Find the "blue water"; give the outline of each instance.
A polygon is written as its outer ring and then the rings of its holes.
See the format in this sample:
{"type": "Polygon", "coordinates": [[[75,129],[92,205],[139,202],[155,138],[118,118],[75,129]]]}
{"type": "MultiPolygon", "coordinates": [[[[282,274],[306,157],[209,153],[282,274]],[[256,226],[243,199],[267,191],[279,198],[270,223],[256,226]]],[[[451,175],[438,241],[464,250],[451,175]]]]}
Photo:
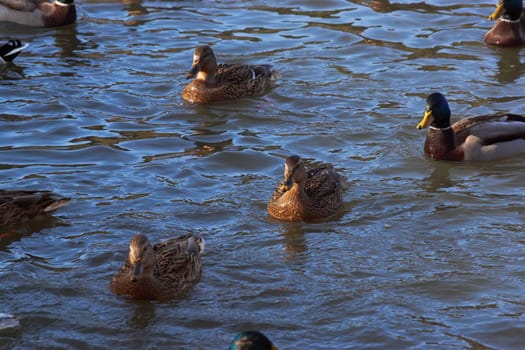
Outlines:
{"type": "Polygon", "coordinates": [[[487,19],[497,2],[490,0],[468,3],[457,0],[417,2],[403,1],[78,1],[79,19],[75,25],[49,29],[31,28],[1,22],[0,38],[16,37],[31,45],[10,65],[0,68],[0,187],[50,189],[75,200],[52,216],[27,223],[13,232],[3,232],[0,243],[0,312],[16,315],[21,326],[0,331],[0,349],[121,349],[224,349],[238,331],[255,328],[267,334],[280,349],[521,349],[525,341],[524,315],[524,156],[489,163],[459,164],[431,161],[423,156],[424,131],[417,130],[429,92],[440,91],[449,98],[454,120],[473,115],[501,112],[525,113],[524,73],[525,50],[488,47],[481,40],[492,24],[487,19]],[[141,231],[154,242],[189,232],[203,236],[207,242],[201,281],[188,292],[169,302],[138,302],[117,297],[108,290],[109,280],[125,259],[130,238],[141,231]],[[296,153],[313,163],[329,161],[347,178],[343,216],[335,220],[317,223],[282,223],[267,217],[265,205],[282,174],[284,158],[296,153]],[[260,98],[203,106],[187,104],[180,97],[195,45],[211,44],[220,62],[271,63],[282,75],[268,94],[260,98]]]}

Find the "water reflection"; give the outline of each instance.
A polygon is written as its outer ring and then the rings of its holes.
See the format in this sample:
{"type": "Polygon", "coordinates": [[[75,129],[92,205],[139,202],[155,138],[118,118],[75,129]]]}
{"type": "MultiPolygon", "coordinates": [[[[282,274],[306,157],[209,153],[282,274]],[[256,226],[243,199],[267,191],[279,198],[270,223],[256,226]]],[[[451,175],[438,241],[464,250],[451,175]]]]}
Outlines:
{"type": "Polygon", "coordinates": [[[296,260],[305,257],[305,253],[309,250],[304,236],[303,225],[302,223],[284,223],[279,226],[279,234],[283,237],[284,241],[284,248],[288,254],[287,260],[296,260]]]}
{"type": "Polygon", "coordinates": [[[133,316],[128,320],[127,325],[134,329],[144,329],[150,326],[155,320],[155,304],[148,301],[138,301],[134,303],[133,316]]]}
{"type": "Polygon", "coordinates": [[[72,24],[74,25],[65,26],[56,31],[52,32],[55,38],[55,43],[56,47],[60,49],[60,56],[64,58],[70,58],[74,56],[74,52],[78,50],[80,45],[82,44],[78,37],[77,24],[72,24]]]}
{"type": "Polygon", "coordinates": [[[61,219],[51,215],[42,215],[31,220],[15,226],[14,227],[4,228],[0,227],[0,250],[2,250],[8,246],[12,243],[16,241],[20,241],[24,237],[29,236],[34,233],[40,232],[45,229],[52,228],[60,225],[67,226],[67,223],[61,219]]]}
{"type": "Polygon", "coordinates": [[[7,64],[0,64],[0,81],[15,80],[19,80],[24,78],[24,71],[25,67],[23,66],[24,62],[23,61],[23,57],[17,57],[17,62],[14,61],[7,64]]]}
{"type": "Polygon", "coordinates": [[[525,71],[525,64],[522,63],[520,54],[521,50],[518,48],[510,48],[506,49],[496,49],[500,57],[498,64],[496,75],[496,78],[500,83],[505,84],[511,83],[519,79],[525,71]]]}
{"type": "MultiPolygon", "coordinates": [[[[128,12],[128,16],[138,16],[148,14],[148,12],[147,8],[143,6],[142,1],[143,0],[122,0],[122,4],[125,5],[124,10],[128,12]]],[[[135,19],[136,20],[130,21],[126,21],[126,24],[131,25],[138,25],[143,24],[146,22],[144,21],[139,21],[135,19]]]]}
{"type": "Polygon", "coordinates": [[[433,161],[434,167],[430,175],[422,180],[422,187],[426,189],[426,191],[432,193],[439,192],[444,189],[454,187],[456,186],[456,183],[450,179],[450,169],[458,165],[450,162],[433,161]]]}
{"type": "MultiPolygon", "coordinates": [[[[397,11],[419,11],[424,13],[429,12],[435,12],[442,8],[427,3],[423,1],[419,1],[411,3],[392,3],[388,0],[375,0],[371,1],[367,0],[357,0],[352,3],[368,6],[372,9],[377,12],[386,13],[397,11]]],[[[457,5],[455,6],[447,6],[446,9],[462,8],[462,5],[457,5]]]]}

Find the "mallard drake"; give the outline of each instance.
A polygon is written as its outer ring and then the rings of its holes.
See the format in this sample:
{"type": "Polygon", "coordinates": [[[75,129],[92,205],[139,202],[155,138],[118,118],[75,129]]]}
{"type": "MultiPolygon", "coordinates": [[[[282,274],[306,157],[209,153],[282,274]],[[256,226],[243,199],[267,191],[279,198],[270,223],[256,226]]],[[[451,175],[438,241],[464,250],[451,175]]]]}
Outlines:
{"type": "Polygon", "coordinates": [[[260,332],[256,331],[245,331],[238,334],[233,340],[228,350],[279,350],[265,335],[260,332]]]}
{"type": "Polygon", "coordinates": [[[55,210],[65,205],[72,200],[68,198],[61,197],[54,193],[49,191],[17,190],[0,190],[0,226],[10,226],[16,224],[22,223],[38,216],[50,213],[55,210]]]}
{"type": "Polygon", "coordinates": [[[484,38],[484,41],[489,44],[501,46],[519,46],[525,44],[525,13],[523,10],[522,0],[499,0],[496,10],[489,16],[489,20],[497,20],[493,27],[487,32],[484,38]]]}
{"type": "Polygon", "coordinates": [[[0,47],[0,63],[12,62],[17,55],[24,49],[28,46],[28,44],[22,45],[21,41],[16,39],[14,40],[10,40],[5,44],[1,46],[0,47]]]}
{"type": "Polygon", "coordinates": [[[525,116],[511,114],[478,116],[463,119],[451,125],[450,120],[451,112],[446,98],[440,93],[432,93],[427,97],[424,117],[416,128],[421,129],[430,124],[423,152],[432,159],[457,161],[468,160],[483,161],[509,157],[525,151],[525,116]]]}
{"type": "Polygon", "coordinates": [[[303,160],[298,155],[294,155],[287,158],[285,163],[284,180],[278,185],[269,201],[267,208],[268,213],[273,217],[281,220],[294,221],[325,218],[336,214],[342,203],[342,178],[330,164],[325,164],[307,171],[303,160]]]}
{"type": "Polygon", "coordinates": [[[30,26],[41,27],[61,26],[73,23],[76,19],[76,8],[73,0],[56,0],[52,3],[45,0],[0,0],[0,21],[4,21],[17,23],[30,26]]]}
{"type": "Polygon", "coordinates": [[[110,288],[113,293],[135,299],[162,300],[174,297],[197,281],[201,273],[201,255],[204,250],[204,240],[200,237],[195,237],[190,234],[170,239],[152,246],[145,234],[138,234],[131,239],[128,259],[110,281],[110,288]]]}
{"type": "Polygon", "coordinates": [[[270,81],[277,79],[279,74],[271,69],[271,65],[261,65],[217,64],[216,58],[212,49],[208,46],[197,46],[194,53],[192,68],[187,74],[187,79],[197,76],[192,82],[185,86],[182,92],[182,98],[192,103],[206,103],[231,100],[244,97],[257,96],[261,95],[270,87],[270,81]]]}

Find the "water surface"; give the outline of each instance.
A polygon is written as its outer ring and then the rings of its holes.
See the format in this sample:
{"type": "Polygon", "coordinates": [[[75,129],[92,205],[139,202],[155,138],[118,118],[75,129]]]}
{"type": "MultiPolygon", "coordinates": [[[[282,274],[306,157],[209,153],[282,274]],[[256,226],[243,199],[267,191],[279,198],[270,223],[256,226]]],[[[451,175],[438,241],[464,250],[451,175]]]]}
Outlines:
{"type": "Polygon", "coordinates": [[[482,40],[496,1],[486,0],[472,3],[456,0],[416,2],[406,1],[109,1],[79,0],[79,23],[68,27],[41,29],[1,23],[2,38],[17,37],[31,46],[10,65],[0,69],[0,187],[51,189],[75,200],[52,217],[33,221],[1,237],[0,249],[0,313],[16,314],[21,324],[16,330],[0,331],[0,349],[66,348],[223,349],[238,331],[255,328],[266,333],[282,349],[520,349],[525,341],[524,312],[524,156],[476,165],[426,160],[422,151],[425,132],[415,128],[423,113],[426,95],[437,90],[447,95],[455,118],[495,112],[524,113],[524,50],[487,47],[482,40]],[[189,292],[170,302],[136,302],[113,296],[108,288],[109,279],[125,259],[130,237],[141,231],[155,241],[190,232],[204,236],[207,243],[202,280],[189,292]],[[297,153],[313,163],[331,161],[347,178],[344,215],[334,221],[312,223],[281,223],[266,216],[265,205],[282,174],[284,158],[297,153]],[[265,97],[207,106],[190,105],[179,98],[196,44],[211,44],[220,62],[272,63],[283,75],[265,97]]]}

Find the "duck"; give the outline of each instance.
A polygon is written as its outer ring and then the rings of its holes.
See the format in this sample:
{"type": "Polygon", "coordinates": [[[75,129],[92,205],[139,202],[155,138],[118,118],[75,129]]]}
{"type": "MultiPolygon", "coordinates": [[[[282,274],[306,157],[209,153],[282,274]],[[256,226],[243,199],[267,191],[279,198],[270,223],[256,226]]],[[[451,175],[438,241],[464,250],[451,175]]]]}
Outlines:
{"type": "Polygon", "coordinates": [[[0,227],[11,226],[23,223],[39,216],[49,214],[70,202],[71,198],[62,197],[50,191],[26,190],[0,190],[0,227]]]}
{"type": "Polygon", "coordinates": [[[55,0],[52,2],[45,0],[0,0],[0,21],[11,22],[29,26],[40,27],[50,27],[67,25],[75,22],[77,15],[74,0],[55,0]]]}
{"type": "Polygon", "coordinates": [[[262,333],[258,331],[244,331],[235,336],[228,350],[278,350],[278,348],[262,333]]]}
{"type": "Polygon", "coordinates": [[[493,27],[484,35],[484,40],[487,44],[505,47],[511,47],[520,46],[525,44],[525,12],[523,9],[522,0],[499,0],[496,10],[489,16],[489,20],[497,20],[493,27]]]}
{"type": "Polygon", "coordinates": [[[521,115],[509,114],[476,116],[463,119],[451,125],[450,118],[451,114],[447,99],[441,93],[435,92],[427,96],[425,112],[423,118],[417,126],[417,130],[429,126],[424,148],[425,155],[432,159],[454,161],[489,161],[513,156],[525,151],[525,117],[521,115]]]}
{"type": "Polygon", "coordinates": [[[117,295],[142,300],[165,300],[175,297],[195,283],[200,278],[202,266],[201,257],[204,250],[204,238],[189,234],[169,239],[152,245],[145,234],[136,234],[130,242],[128,259],[121,267],[113,277],[110,283],[110,290],[117,295]]]}
{"type": "Polygon", "coordinates": [[[4,63],[11,62],[18,56],[18,54],[28,46],[28,44],[23,45],[21,41],[16,39],[12,39],[14,40],[8,40],[8,42],[1,46],[0,47],[0,63],[4,63]]]}
{"type": "Polygon", "coordinates": [[[196,78],[183,88],[182,97],[186,101],[199,104],[232,100],[245,97],[253,97],[262,95],[267,91],[270,86],[270,82],[275,80],[279,77],[279,73],[273,70],[271,65],[264,64],[260,65],[218,64],[212,48],[206,45],[195,47],[191,69],[186,76],[187,79],[196,78]]]}
{"type": "Polygon", "coordinates": [[[285,162],[284,173],[284,180],[278,184],[267,205],[267,211],[269,215],[279,220],[290,221],[313,220],[327,218],[337,213],[342,203],[342,176],[338,174],[331,164],[323,164],[319,166],[308,170],[306,169],[304,160],[297,155],[292,155],[287,158],[285,162]]]}

